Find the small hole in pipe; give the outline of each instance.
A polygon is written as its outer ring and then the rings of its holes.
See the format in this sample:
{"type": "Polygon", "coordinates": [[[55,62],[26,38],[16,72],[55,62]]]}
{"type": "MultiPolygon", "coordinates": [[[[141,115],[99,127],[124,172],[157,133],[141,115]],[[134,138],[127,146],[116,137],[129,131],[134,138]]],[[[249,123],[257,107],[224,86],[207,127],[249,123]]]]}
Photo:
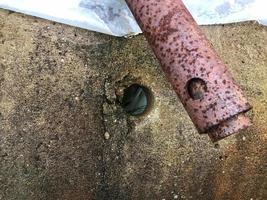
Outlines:
{"type": "Polygon", "coordinates": [[[122,99],[122,106],[125,111],[126,112],[131,115],[134,116],[139,116],[145,114],[148,110],[151,105],[151,101],[152,97],[151,91],[147,88],[138,84],[133,84],[124,90],[123,98],[122,99]]]}
{"type": "Polygon", "coordinates": [[[187,88],[189,96],[194,100],[199,100],[203,99],[205,94],[207,91],[207,85],[205,81],[199,78],[194,78],[190,80],[189,80],[187,84],[187,88]]]}

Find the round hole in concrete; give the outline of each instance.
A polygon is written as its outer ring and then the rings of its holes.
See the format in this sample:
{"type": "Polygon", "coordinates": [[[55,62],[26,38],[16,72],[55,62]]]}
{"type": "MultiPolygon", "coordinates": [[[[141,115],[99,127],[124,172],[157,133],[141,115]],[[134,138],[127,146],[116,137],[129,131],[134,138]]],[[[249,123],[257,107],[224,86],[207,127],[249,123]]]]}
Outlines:
{"type": "Polygon", "coordinates": [[[145,114],[148,110],[151,104],[151,91],[147,88],[138,84],[133,84],[124,90],[124,92],[122,100],[122,106],[125,111],[126,112],[131,115],[133,116],[137,116],[145,114]]]}
{"type": "Polygon", "coordinates": [[[207,91],[207,85],[205,81],[199,78],[194,78],[190,80],[189,80],[187,84],[187,88],[189,96],[194,100],[198,100],[203,99],[205,94],[207,91]]]}

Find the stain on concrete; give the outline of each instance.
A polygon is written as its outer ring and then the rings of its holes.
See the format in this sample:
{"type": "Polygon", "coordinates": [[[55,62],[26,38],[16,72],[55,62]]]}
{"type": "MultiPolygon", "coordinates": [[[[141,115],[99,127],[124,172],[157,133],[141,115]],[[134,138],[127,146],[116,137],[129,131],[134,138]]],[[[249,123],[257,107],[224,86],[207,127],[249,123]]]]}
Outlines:
{"type": "Polygon", "coordinates": [[[119,199],[266,199],[267,151],[266,147],[267,93],[267,28],[253,22],[220,26],[208,26],[202,27],[216,50],[227,64],[254,106],[254,110],[250,115],[254,126],[240,134],[232,136],[214,145],[207,136],[198,134],[180,102],[171,88],[143,36],[138,36],[130,39],[116,38],[24,15],[0,10],[0,19],[0,199],[119,199]],[[127,115],[120,106],[123,89],[133,83],[144,85],[152,91],[154,99],[150,112],[140,118],[127,115]]]}

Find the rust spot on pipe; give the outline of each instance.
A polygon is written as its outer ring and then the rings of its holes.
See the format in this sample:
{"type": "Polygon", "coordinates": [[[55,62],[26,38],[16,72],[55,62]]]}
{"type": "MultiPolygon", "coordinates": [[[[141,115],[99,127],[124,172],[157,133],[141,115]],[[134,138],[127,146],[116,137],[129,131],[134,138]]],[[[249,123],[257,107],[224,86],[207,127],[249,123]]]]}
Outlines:
{"type": "Polygon", "coordinates": [[[181,0],[126,0],[136,19],[149,42],[163,69],[183,104],[196,127],[200,133],[207,133],[213,141],[217,141],[249,126],[251,121],[244,114],[252,108],[247,100],[222,61],[216,54],[211,45],[190,14],[181,0]]]}

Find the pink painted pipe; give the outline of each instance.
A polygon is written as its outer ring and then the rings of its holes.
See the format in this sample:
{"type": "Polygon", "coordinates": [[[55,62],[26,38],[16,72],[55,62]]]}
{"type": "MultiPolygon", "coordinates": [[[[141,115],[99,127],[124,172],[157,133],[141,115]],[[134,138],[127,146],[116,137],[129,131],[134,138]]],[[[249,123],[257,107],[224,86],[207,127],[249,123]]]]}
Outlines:
{"type": "Polygon", "coordinates": [[[207,133],[213,141],[217,141],[230,135],[242,129],[246,128],[250,125],[250,121],[244,114],[251,109],[250,105],[237,84],[223,62],[218,56],[205,36],[181,0],[126,0],[130,8],[151,46],[163,69],[180,99],[196,127],[200,133],[207,133]]]}

